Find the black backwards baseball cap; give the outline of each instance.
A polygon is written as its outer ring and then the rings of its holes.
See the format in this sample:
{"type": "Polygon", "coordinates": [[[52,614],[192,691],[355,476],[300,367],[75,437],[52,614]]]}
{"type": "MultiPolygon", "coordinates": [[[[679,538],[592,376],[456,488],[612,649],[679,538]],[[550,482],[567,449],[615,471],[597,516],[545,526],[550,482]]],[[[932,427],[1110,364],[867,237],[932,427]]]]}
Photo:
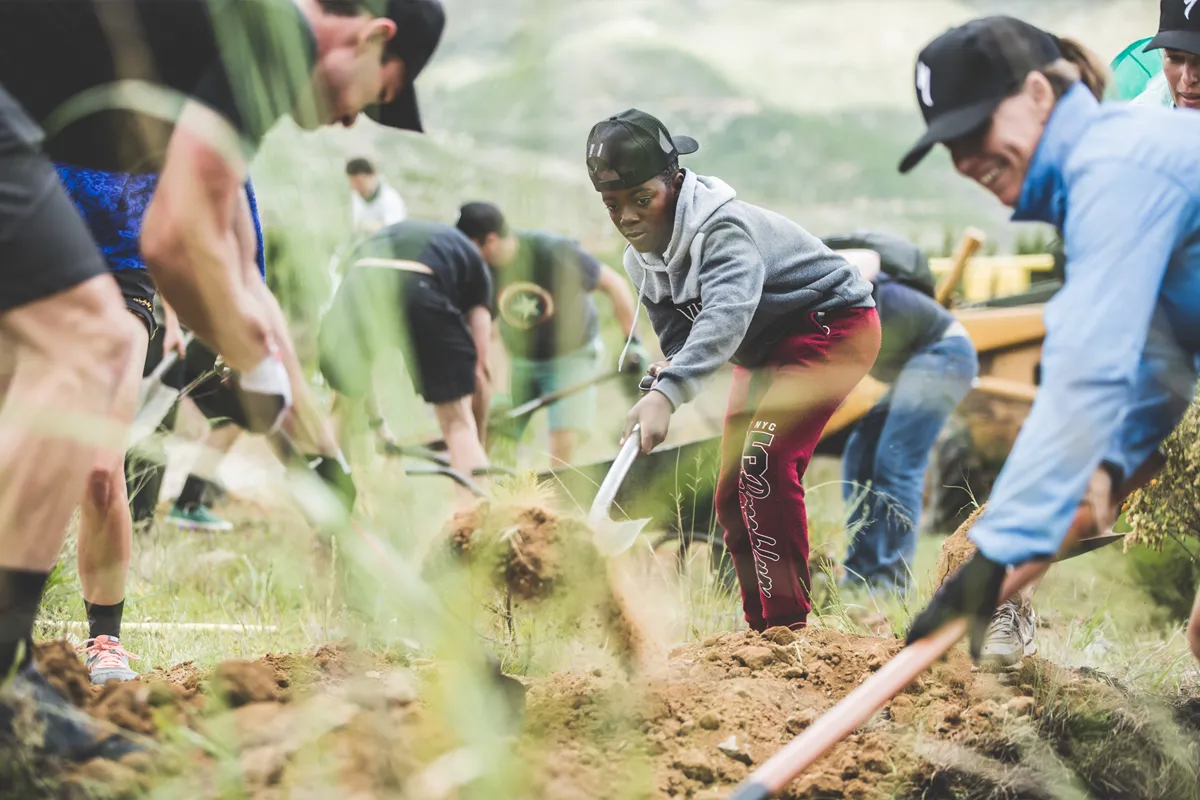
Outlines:
{"type": "Polygon", "coordinates": [[[1018,88],[1030,72],[1047,66],[1061,57],[1057,37],[1020,20],[1004,16],[994,16],[975,20],[949,30],[934,40],[921,51],[916,66],[915,77],[917,98],[927,124],[927,130],[902,160],[898,170],[905,174],[918,164],[936,144],[949,142],[971,133],[985,125],[1002,101],[1018,88]]]}
{"type": "Polygon", "coordinates": [[[445,14],[440,0],[370,0],[367,4],[375,15],[389,18],[397,25],[396,35],[385,45],[385,56],[398,56],[404,61],[406,84],[391,103],[368,106],[364,111],[368,117],[385,126],[399,129],[424,132],[413,82],[430,60],[439,43],[445,24],[445,14]]]}
{"type": "Polygon", "coordinates": [[[1147,52],[1157,49],[1175,49],[1194,54],[1200,55],[1200,8],[1196,8],[1198,0],[1162,0],[1160,6],[1160,20],[1158,32],[1142,51],[1147,52]]]}
{"type": "Polygon", "coordinates": [[[596,124],[589,133],[587,148],[587,168],[596,191],[632,188],[660,174],[681,155],[693,153],[700,149],[696,139],[685,136],[672,136],[657,118],[636,109],[630,109],[596,124]]]}

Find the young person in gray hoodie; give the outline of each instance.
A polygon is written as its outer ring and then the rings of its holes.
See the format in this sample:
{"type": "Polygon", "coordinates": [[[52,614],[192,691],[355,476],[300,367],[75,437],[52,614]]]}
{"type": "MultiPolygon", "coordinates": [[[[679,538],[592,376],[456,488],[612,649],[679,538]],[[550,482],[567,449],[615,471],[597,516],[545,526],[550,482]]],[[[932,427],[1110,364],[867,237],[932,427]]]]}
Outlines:
{"type": "Polygon", "coordinates": [[[588,139],[587,168],[615,226],[629,242],[623,261],[645,307],[667,360],[651,367],[655,387],[628,413],[624,437],[638,424],[644,453],[664,441],[673,411],[696,396],[706,379],[731,360],[735,365],[723,437],[716,509],[741,586],[745,618],[752,628],[804,625],[810,608],[809,544],[802,479],[824,426],[841,402],[872,366],[880,345],[880,328],[870,285],[852,265],[796,224],[777,214],[741,201],[724,181],[679,168],[678,156],[698,150],[695,139],[671,136],[659,120],[641,111],[630,110],[596,124],[588,139]]]}

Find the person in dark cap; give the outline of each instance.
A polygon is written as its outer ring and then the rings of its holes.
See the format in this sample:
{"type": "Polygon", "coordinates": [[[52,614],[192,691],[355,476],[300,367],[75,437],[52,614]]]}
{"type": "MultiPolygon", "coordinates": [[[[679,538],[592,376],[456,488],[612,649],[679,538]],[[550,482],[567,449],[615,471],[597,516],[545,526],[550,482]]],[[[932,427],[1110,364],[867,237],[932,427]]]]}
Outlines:
{"type": "Polygon", "coordinates": [[[658,119],[634,109],[595,124],[588,138],[586,160],[589,175],[617,229],[628,242],[623,259],[667,359],[651,367],[654,388],[628,413],[623,436],[639,428],[643,452],[651,451],[666,438],[672,412],[696,396],[706,379],[731,360],[736,365],[723,435],[717,511],[741,587],[745,619],[756,631],[775,626],[804,626],[810,609],[807,524],[802,479],[827,420],[871,366],[880,347],[880,330],[870,286],[853,266],[795,223],[775,213],[737,199],[735,191],[723,181],[679,167],[679,155],[697,152],[699,144],[690,137],[672,136],[658,119]]]}
{"type": "MultiPolygon", "coordinates": [[[[1060,229],[1067,254],[1065,285],[1046,308],[1041,384],[1037,398],[984,510],[969,533],[978,551],[944,583],[910,629],[909,642],[927,636],[957,616],[968,618],[973,656],[981,656],[1008,568],[1033,562],[1047,562],[1074,540],[1111,529],[1122,496],[1147,480],[1162,463],[1157,448],[1176,425],[1194,395],[1200,349],[1200,152],[1179,143],[1200,140],[1200,117],[1122,104],[1099,105],[1105,86],[1098,60],[1081,46],[1010,17],[988,17],[950,30],[923,48],[916,66],[916,91],[928,128],[899,166],[909,171],[938,143],[946,144],[956,169],[1014,209],[1014,220],[1046,222],[1060,229]]],[[[1196,623],[1192,646],[1200,658],[1200,623],[1196,623]]]]}
{"type": "Polygon", "coordinates": [[[1187,109],[1200,109],[1200,11],[1191,0],[1161,0],[1159,29],[1156,35],[1144,48],[1144,53],[1161,49],[1163,65],[1161,80],[1152,80],[1144,92],[1132,101],[1136,104],[1154,104],[1187,109]]]}

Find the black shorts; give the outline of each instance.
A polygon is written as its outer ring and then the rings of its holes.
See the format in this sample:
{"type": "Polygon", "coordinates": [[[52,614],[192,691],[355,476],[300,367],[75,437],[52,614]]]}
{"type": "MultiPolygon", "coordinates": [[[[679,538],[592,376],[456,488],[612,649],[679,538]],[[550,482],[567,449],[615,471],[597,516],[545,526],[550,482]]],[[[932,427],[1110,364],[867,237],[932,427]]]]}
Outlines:
{"type": "MultiPolygon", "coordinates": [[[[343,284],[322,324],[319,338],[321,370],[333,391],[354,398],[366,397],[371,387],[371,371],[377,354],[386,347],[400,347],[414,387],[426,402],[437,404],[450,402],[473,394],[476,388],[476,348],[462,314],[445,295],[438,291],[432,280],[420,276],[396,275],[399,285],[392,295],[391,314],[394,318],[399,309],[403,324],[388,326],[370,324],[371,311],[362,294],[347,284],[354,280],[353,272],[343,284]]],[[[376,313],[384,313],[375,305],[376,313]]]]}
{"type": "Polygon", "coordinates": [[[71,289],[93,278],[107,273],[107,268],[85,224],[61,185],[51,162],[40,150],[40,131],[14,100],[0,87],[0,312],[8,311],[71,289]]]}
{"type": "Polygon", "coordinates": [[[126,306],[145,326],[150,337],[154,336],[157,327],[153,309],[153,303],[156,291],[154,283],[145,269],[123,269],[110,271],[122,292],[126,306]]]}

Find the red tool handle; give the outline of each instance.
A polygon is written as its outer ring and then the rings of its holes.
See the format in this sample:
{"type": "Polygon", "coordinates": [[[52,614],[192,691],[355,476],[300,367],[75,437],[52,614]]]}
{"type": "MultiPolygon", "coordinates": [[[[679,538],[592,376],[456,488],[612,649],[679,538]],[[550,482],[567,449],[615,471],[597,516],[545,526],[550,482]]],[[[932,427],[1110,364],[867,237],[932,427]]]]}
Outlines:
{"type": "MultiPolygon", "coordinates": [[[[966,618],[960,618],[944,626],[934,633],[906,647],[876,672],[748,777],[735,791],[729,800],[764,800],[773,797],[841,740],[857,729],[945,653],[967,633],[966,618]]],[[[1051,562],[1029,563],[1013,570],[1006,578],[1000,595],[1006,599],[1037,578],[1047,570],[1051,562]]]]}

